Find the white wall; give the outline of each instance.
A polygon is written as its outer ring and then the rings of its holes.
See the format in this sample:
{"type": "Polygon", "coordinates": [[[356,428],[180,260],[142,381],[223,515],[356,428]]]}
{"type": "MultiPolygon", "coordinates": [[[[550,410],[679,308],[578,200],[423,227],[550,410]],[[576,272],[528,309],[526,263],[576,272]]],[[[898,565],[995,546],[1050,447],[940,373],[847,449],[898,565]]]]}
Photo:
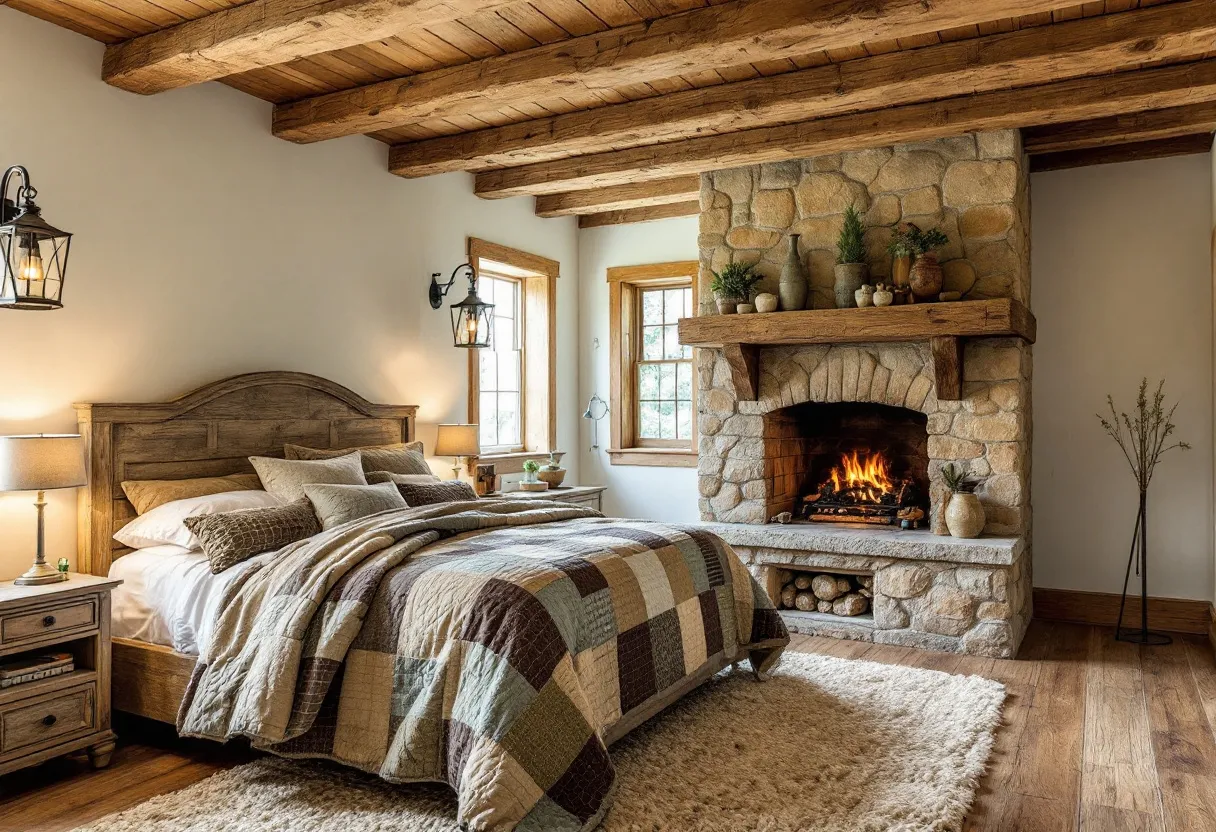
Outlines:
{"type": "Polygon", "coordinates": [[[1193,444],[1193,450],[1171,452],[1159,466],[1149,494],[1150,593],[1156,596],[1211,599],[1214,582],[1213,545],[1213,339],[1212,266],[1208,249],[1213,215],[1211,159],[1206,154],[1036,174],[1031,177],[1033,308],[1038,320],[1038,341],[1035,347],[1033,484],[1035,585],[1043,587],[1109,592],[1121,591],[1137,499],[1133,478],[1115,443],[1104,434],[1095,416],[1111,393],[1122,411],[1132,407],[1140,378],[1166,378],[1167,401],[1180,401],[1175,420],[1179,437],[1193,444]]]}
{"type": "MultiPolygon", "coordinates": [[[[267,369],[307,371],[333,379],[378,402],[420,404],[420,439],[433,443],[435,422],[466,419],[466,354],[452,347],[447,311],[432,311],[424,298],[431,271],[449,271],[463,259],[466,235],[480,236],[562,261],[558,306],[559,447],[577,448],[581,393],[577,388],[577,240],[574,220],[539,220],[529,199],[492,202],[473,197],[470,178],[460,174],[407,182],[386,172],[387,147],[362,136],[303,147],[271,137],[270,105],[215,83],[144,98],[101,83],[102,45],[0,6],[0,53],[6,60],[0,92],[0,165],[22,163],[30,169],[47,220],[76,234],[62,311],[50,313],[0,312],[0,433],[74,430],[74,401],[161,400],[230,374],[267,369]]],[[[0,495],[0,578],[23,571],[33,553],[32,495],[0,495]]],[[[74,493],[50,494],[48,545],[51,559],[75,553],[74,493]]]]}
{"type": "MultiPolygon", "coordinates": [[[[698,218],[692,217],[579,231],[580,315],[580,402],[583,408],[594,391],[607,401],[610,397],[610,379],[607,269],[611,267],[697,259],[698,218]]],[[[696,469],[689,468],[611,466],[607,452],[610,445],[610,417],[599,422],[599,451],[591,452],[591,424],[584,419],[580,434],[582,483],[609,485],[605,498],[605,510],[613,516],[674,521],[699,521],[696,469]]]]}

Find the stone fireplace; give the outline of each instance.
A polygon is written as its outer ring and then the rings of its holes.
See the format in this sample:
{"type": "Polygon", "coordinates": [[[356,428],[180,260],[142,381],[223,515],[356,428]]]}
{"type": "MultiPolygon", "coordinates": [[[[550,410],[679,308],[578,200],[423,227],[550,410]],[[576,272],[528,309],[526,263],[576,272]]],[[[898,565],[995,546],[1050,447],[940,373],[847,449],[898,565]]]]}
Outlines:
{"type": "MultiPolygon", "coordinates": [[[[874,279],[891,272],[885,244],[901,220],[944,229],[950,241],[941,255],[949,289],[963,292],[964,303],[697,319],[699,383],[699,484],[701,517],[738,550],[770,593],[787,594],[800,574],[833,576],[865,599],[865,615],[837,615],[806,596],[802,608],[782,610],[788,624],[797,631],[991,656],[1013,656],[1030,619],[1030,464],[1033,319],[1023,305],[1029,298],[1027,167],[1016,130],[706,174],[702,181],[702,278],[728,261],[756,263],[772,291],[792,233],[801,234],[800,255],[810,274],[815,308],[830,306],[834,238],[848,204],[864,210],[874,279]],[[987,515],[984,537],[969,541],[933,534],[947,493],[940,470],[951,462],[981,482],[977,490],[987,515]],[[893,514],[910,505],[925,510],[924,530],[902,530],[893,514]],[[848,461],[863,465],[878,454],[883,460],[882,476],[860,477],[848,461]],[[782,525],[771,521],[784,511],[807,522],[782,525]]],[[[712,313],[710,292],[702,287],[702,316],[712,313]]]]}

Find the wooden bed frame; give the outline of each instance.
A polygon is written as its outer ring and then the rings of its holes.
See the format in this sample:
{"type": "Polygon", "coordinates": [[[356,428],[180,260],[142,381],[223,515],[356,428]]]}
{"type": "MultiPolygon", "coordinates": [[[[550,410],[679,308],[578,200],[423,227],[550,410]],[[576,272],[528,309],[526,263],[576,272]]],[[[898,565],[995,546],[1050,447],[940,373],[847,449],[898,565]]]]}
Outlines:
{"type": "MultiPolygon", "coordinates": [[[[282,456],[285,443],[333,449],[414,441],[416,406],[375,405],[341,385],[312,375],[290,372],[265,372],[237,376],[218,381],[167,403],[76,405],[81,434],[85,439],[89,468],[88,486],[79,490],[78,571],[106,576],[113,560],[131,551],[114,541],[112,535],[136,515],[119,486],[124,480],[179,479],[253,472],[248,456],[282,456]]],[[[113,708],[173,724],[197,659],[171,649],[133,640],[113,639],[113,708]]]]}

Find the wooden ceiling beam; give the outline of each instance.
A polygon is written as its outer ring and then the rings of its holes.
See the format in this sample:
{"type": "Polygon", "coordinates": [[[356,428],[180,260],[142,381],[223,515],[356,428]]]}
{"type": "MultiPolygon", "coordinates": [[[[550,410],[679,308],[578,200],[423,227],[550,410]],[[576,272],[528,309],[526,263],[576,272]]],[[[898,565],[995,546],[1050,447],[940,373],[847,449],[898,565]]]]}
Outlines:
{"type": "Polygon", "coordinates": [[[1079,167],[1186,155],[1201,154],[1211,151],[1213,144],[1213,132],[1203,132],[1166,138],[1082,148],[1041,154],[1030,157],[1030,171],[1036,172],[1075,168],[1079,167]]]}
{"type": "MultiPolygon", "coordinates": [[[[828,49],[854,47],[859,43],[933,33],[943,29],[986,22],[1008,16],[1008,3],[996,0],[868,0],[737,0],[463,65],[306,99],[275,107],[273,133],[291,141],[308,142],[399,127],[431,119],[474,115],[516,104],[529,104],[562,94],[582,96],[614,87],[755,62],[789,59],[828,49]]],[[[1019,15],[1067,7],[1076,0],[1020,0],[1019,15]]]]}
{"type": "Polygon", "coordinates": [[[1204,103],[1139,112],[1121,114],[1104,118],[1029,128],[1024,131],[1023,138],[1026,151],[1032,154],[1044,154],[1096,148],[1114,144],[1123,144],[1172,138],[1216,131],[1216,100],[1204,103]]]}
{"type": "Polygon", "coordinates": [[[145,95],[216,79],[325,52],[352,47],[393,36],[411,28],[437,24],[470,14],[502,8],[518,0],[304,0],[255,0],[105,48],[102,78],[113,86],[145,95]]]}
{"type": "Polygon", "coordinates": [[[577,157],[477,174],[475,191],[483,197],[492,198],[553,193],[675,177],[701,172],[940,138],[967,132],[1023,127],[1105,117],[1131,111],[1150,110],[1216,100],[1216,59],[1167,67],[1072,80],[1024,88],[977,94],[764,128],[577,157]]]}
{"type": "Polygon", "coordinates": [[[395,146],[390,153],[390,171],[409,178],[459,170],[476,172],[697,136],[805,120],[810,112],[819,117],[936,99],[951,91],[978,92],[1043,83],[1134,68],[1147,62],[1170,62],[1203,56],[1216,42],[1216,0],[1184,2],[896,52],[762,78],[684,92],[395,146]]]}
{"type": "Polygon", "coordinates": [[[669,218],[693,216],[698,215],[700,208],[699,200],[672,204],[635,208],[579,216],[579,229],[646,222],[669,218]]]}
{"type": "Polygon", "coordinates": [[[674,179],[640,183],[633,183],[605,188],[546,195],[537,198],[535,208],[537,216],[548,217],[595,214],[699,200],[700,184],[700,175],[691,175],[674,179]]]}

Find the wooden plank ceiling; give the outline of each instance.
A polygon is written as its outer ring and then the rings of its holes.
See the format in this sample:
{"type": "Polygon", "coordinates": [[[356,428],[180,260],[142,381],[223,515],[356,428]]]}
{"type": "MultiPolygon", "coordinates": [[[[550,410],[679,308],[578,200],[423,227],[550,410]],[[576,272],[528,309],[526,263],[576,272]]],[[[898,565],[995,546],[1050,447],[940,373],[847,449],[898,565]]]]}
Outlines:
{"type": "Polygon", "coordinates": [[[101,75],[113,85],[145,95],[213,79],[275,104],[271,129],[286,140],[309,143],[361,132],[391,145],[390,171],[407,178],[457,170],[475,172],[477,193],[488,198],[535,194],[540,216],[580,215],[582,226],[592,226],[695,213],[700,171],[1003,127],[1025,128],[1026,145],[1039,169],[1196,151],[1216,127],[1216,0],[1019,0],[872,0],[328,0],[311,4],[284,0],[2,0],[7,5],[108,43],[101,75]]]}

